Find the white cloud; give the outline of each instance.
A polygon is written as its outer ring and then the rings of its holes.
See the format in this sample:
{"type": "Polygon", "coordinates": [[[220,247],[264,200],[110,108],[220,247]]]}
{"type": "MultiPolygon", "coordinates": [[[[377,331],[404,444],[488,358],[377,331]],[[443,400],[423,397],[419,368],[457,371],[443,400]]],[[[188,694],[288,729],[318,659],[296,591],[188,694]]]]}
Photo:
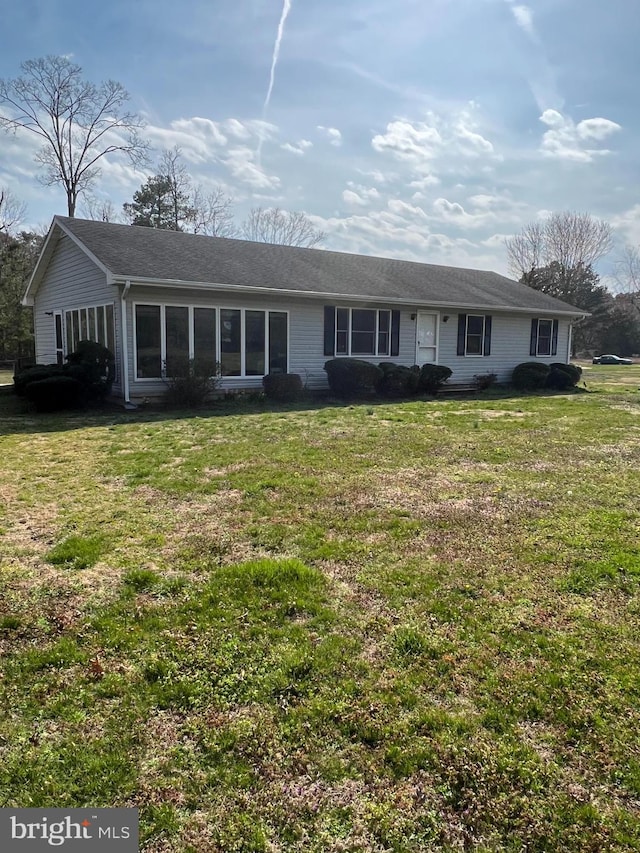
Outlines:
{"type": "Polygon", "coordinates": [[[612,153],[607,149],[598,149],[587,147],[589,141],[600,142],[615,132],[621,130],[621,126],[614,122],[603,118],[595,118],[583,120],[577,124],[570,117],[562,115],[558,110],[546,109],[538,119],[549,128],[543,135],[541,146],[541,151],[546,157],[585,163],[590,163],[597,157],[612,153]]]}
{"type": "Polygon", "coordinates": [[[440,183],[440,179],[436,176],[432,174],[427,174],[419,178],[409,182],[408,187],[414,189],[415,191],[411,197],[415,200],[419,200],[428,197],[424,191],[431,187],[436,186],[440,183]]]}
{"type": "Polygon", "coordinates": [[[280,146],[282,149],[298,156],[304,155],[305,151],[312,147],[314,145],[311,141],[304,139],[298,141],[295,145],[290,143],[285,143],[280,146]]]}
{"type": "Polygon", "coordinates": [[[621,129],[621,126],[614,122],[603,118],[595,118],[580,121],[576,127],[577,132],[580,139],[600,141],[616,131],[621,129]]]}
{"type": "Polygon", "coordinates": [[[383,172],[377,169],[366,171],[358,169],[358,172],[364,176],[372,178],[375,183],[384,184],[397,179],[397,175],[395,173],[383,172]]]}
{"type": "Polygon", "coordinates": [[[374,135],[371,144],[374,150],[380,153],[390,153],[397,160],[408,162],[414,165],[420,165],[436,157],[441,149],[443,141],[438,130],[425,122],[411,122],[407,120],[396,120],[387,124],[386,133],[374,135]]]}
{"type": "Polygon", "coordinates": [[[197,116],[186,119],[178,119],[171,122],[168,128],[150,125],[145,128],[145,134],[156,148],[162,150],[178,146],[187,162],[196,163],[208,162],[219,158],[223,149],[237,141],[247,142],[254,140],[276,138],[279,129],[273,124],[259,120],[243,120],[231,118],[218,122],[197,116]]]}
{"type": "Polygon", "coordinates": [[[467,149],[467,153],[471,155],[491,154],[495,151],[492,143],[466,126],[464,119],[460,119],[456,125],[455,133],[460,144],[460,146],[467,149]]]}
{"type": "Polygon", "coordinates": [[[372,138],[371,147],[380,154],[389,154],[396,160],[411,166],[416,174],[410,186],[420,191],[438,182],[438,177],[434,173],[436,163],[456,160],[456,169],[460,168],[458,159],[463,158],[468,161],[485,157],[495,161],[503,158],[496,155],[493,144],[480,133],[473,112],[478,106],[471,102],[468,107],[446,116],[438,115],[431,111],[426,114],[427,121],[412,121],[403,117],[388,123],[384,133],[378,133],[372,138]]]}
{"type": "Polygon", "coordinates": [[[625,243],[633,245],[640,245],[640,204],[636,204],[631,208],[616,215],[610,217],[610,222],[614,229],[619,232],[625,243]]]}
{"type": "Polygon", "coordinates": [[[348,180],[347,185],[349,189],[343,191],[342,196],[344,202],[351,206],[365,206],[380,198],[380,194],[376,187],[367,187],[348,180]]]}
{"type": "Polygon", "coordinates": [[[340,130],[334,127],[327,127],[319,125],[318,124],[317,129],[325,135],[328,139],[331,145],[339,148],[342,144],[342,135],[340,130]]]}
{"type": "Polygon", "coordinates": [[[351,190],[344,190],[342,193],[342,198],[345,203],[350,206],[365,206],[368,202],[357,193],[351,190]]]}
{"type": "Polygon", "coordinates": [[[519,27],[525,31],[531,38],[536,38],[536,35],[533,22],[533,12],[528,6],[522,5],[511,5],[512,13],[519,27]]]}
{"type": "Polygon", "coordinates": [[[422,220],[427,219],[427,215],[423,209],[419,206],[411,205],[398,199],[393,199],[388,202],[387,207],[392,213],[411,218],[422,220]]]}
{"type": "Polygon", "coordinates": [[[423,262],[505,271],[503,244],[475,242],[467,237],[453,237],[438,230],[434,233],[429,226],[429,218],[424,209],[395,200],[390,202],[387,209],[354,213],[344,217],[310,217],[316,226],[328,234],[327,248],[372,255],[394,257],[423,262]]]}
{"type": "Polygon", "coordinates": [[[234,178],[254,189],[265,190],[274,190],[280,186],[280,179],[276,176],[267,174],[262,167],[256,162],[257,152],[247,147],[240,147],[229,150],[226,156],[222,158],[222,162],[234,178]]]}

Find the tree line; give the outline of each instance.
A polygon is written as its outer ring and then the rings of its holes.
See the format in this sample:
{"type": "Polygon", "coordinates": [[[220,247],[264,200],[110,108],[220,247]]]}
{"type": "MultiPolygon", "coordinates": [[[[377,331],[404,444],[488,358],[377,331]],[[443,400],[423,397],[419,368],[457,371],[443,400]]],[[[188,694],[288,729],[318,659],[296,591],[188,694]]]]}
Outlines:
{"type": "MultiPolygon", "coordinates": [[[[86,217],[135,225],[307,247],[319,245],[326,237],[304,213],[254,207],[242,223],[235,223],[233,200],[220,186],[208,191],[194,183],[183,162],[179,147],[163,153],[148,178],[118,212],[111,202],[98,200],[93,192],[99,178],[102,158],[118,153],[139,169],[149,165],[150,146],[142,133],[144,124],[140,116],[128,108],[129,95],[120,83],[110,80],[96,85],[85,80],[81,68],[66,57],[51,56],[22,63],[22,75],[14,79],[0,79],[0,128],[9,131],[28,131],[42,142],[35,159],[43,166],[39,178],[46,185],[61,185],[66,197],[68,216],[75,216],[79,201],[86,217]]],[[[601,281],[594,265],[613,248],[612,227],[586,214],[563,212],[529,224],[505,242],[510,272],[524,284],[550,294],[585,311],[585,318],[574,325],[573,354],[612,351],[625,355],[640,351],[640,251],[629,247],[618,267],[619,292],[614,295],[601,281]]],[[[0,189],[0,360],[21,356],[32,344],[30,312],[20,306],[20,299],[41,244],[42,236],[17,230],[25,208],[6,190],[0,189]]]]}
{"type": "Polygon", "coordinates": [[[574,324],[572,341],[573,355],[584,355],[607,352],[628,355],[640,352],[640,254],[637,249],[627,248],[622,260],[617,264],[616,283],[618,292],[614,294],[602,283],[594,265],[614,248],[613,233],[610,224],[586,214],[567,211],[553,214],[546,219],[529,223],[516,235],[506,240],[506,246],[509,270],[520,282],[584,310],[586,316],[574,324]]]}

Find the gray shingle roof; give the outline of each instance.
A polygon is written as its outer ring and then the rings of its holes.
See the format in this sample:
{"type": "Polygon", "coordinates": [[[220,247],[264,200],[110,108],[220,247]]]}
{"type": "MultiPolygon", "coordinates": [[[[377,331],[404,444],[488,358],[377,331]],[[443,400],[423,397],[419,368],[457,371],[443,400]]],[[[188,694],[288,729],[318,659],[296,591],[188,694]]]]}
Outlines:
{"type": "Polygon", "coordinates": [[[220,284],[242,288],[265,288],[305,294],[329,294],[440,306],[493,309],[508,308],[522,311],[579,314],[584,313],[567,304],[493,272],[436,265],[323,250],[291,247],[62,217],[56,217],[57,221],[74,236],[117,278],[143,279],[220,284]]]}

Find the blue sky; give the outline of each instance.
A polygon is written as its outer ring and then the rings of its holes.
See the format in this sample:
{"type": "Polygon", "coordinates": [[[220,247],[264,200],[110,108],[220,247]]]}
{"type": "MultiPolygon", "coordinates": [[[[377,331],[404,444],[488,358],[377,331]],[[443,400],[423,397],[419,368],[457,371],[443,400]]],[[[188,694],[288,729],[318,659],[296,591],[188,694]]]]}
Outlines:
{"type": "MultiPolygon", "coordinates": [[[[21,61],[49,54],[69,55],[93,82],[114,78],[128,89],[133,107],[144,115],[156,155],[178,144],[194,180],[209,189],[219,184],[235,197],[238,220],[254,205],[305,211],[327,234],[326,248],[506,271],[504,238],[535,218],[566,209],[585,211],[613,223],[619,245],[640,243],[640,113],[638,109],[640,21],[636,0],[439,0],[170,0],[112,0],[104,5],[75,0],[4,0],[0,33],[0,77],[17,77],[21,61]],[[275,57],[272,92],[264,109],[275,57]]],[[[66,211],[62,190],[37,183],[33,138],[0,136],[0,183],[28,204],[25,224],[37,226],[66,211]]],[[[117,157],[104,165],[95,193],[120,208],[146,178],[117,157]]]]}

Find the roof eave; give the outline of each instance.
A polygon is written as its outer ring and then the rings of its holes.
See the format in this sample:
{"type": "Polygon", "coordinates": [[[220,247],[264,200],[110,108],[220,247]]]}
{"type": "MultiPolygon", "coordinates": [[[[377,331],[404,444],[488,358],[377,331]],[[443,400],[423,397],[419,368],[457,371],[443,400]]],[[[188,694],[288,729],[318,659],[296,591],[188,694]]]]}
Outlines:
{"type": "Polygon", "coordinates": [[[272,288],[256,286],[236,285],[219,282],[192,281],[173,279],[159,279],[143,277],[127,274],[113,274],[112,279],[114,284],[124,284],[128,281],[135,286],[200,290],[219,290],[257,294],[281,295],[315,299],[348,300],[362,302],[374,302],[399,305],[432,307],[450,310],[487,310],[538,315],[545,313],[573,318],[587,316],[584,311],[543,308],[532,308],[504,305],[488,306],[482,303],[463,303],[451,301],[424,300],[398,297],[383,297],[375,295],[358,295],[333,292],[306,291],[284,288],[272,288]]]}

